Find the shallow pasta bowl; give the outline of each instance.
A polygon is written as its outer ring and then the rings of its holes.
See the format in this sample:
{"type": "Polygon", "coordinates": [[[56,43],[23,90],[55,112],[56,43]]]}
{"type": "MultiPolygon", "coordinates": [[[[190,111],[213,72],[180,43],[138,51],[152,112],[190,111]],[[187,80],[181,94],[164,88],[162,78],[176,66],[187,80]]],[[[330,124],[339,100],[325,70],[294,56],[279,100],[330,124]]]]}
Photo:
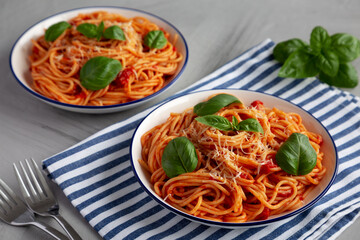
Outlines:
{"type": "Polygon", "coordinates": [[[144,118],[135,131],[133,137],[130,150],[131,162],[135,176],[145,191],[156,201],[161,205],[171,211],[193,221],[212,226],[227,228],[250,227],[258,227],[281,221],[285,221],[289,218],[294,216],[314,206],[325,194],[329,189],[333,183],[338,169],[338,157],[335,145],[331,136],[324,126],[315,118],[312,115],[301,108],[287,101],[274,96],[262,93],[244,90],[219,89],[221,90],[213,90],[203,91],[181,95],[181,96],[168,101],[154,110],[144,118]],[[173,207],[166,202],[156,194],[150,181],[150,174],[140,165],[138,160],[141,159],[141,136],[155,126],[166,121],[171,112],[179,113],[205,100],[210,96],[219,93],[225,93],[233,95],[237,97],[247,106],[255,100],[259,100],[263,102],[266,107],[271,108],[275,107],[285,112],[291,112],[298,113],[301,117],[306,128],[310,131],[320,134],[323,138],[323,142],[321,146],[321,150],[324,154],[323,164],[327,170],[325,175],[321,181],[303,201],[303,206],[295,210],[282,213],[278,215],[274,215],[265,220],[258,220],[242,223],[220,222],[212,221],[192,216],[173,207]]]}
{"type": "Polygon", "coordinates": [[[181,76],[186,66],[188,58],[188,48],[185,39],[179,30],[169,22],[155,15],[139,10],[120,7],[85,7],[61,12],[46,18],[35,24],[25,31],[17,40],[12,48],[9,61],[12,72],[19,84],[29,93],[36,98],[46,103],[56,107],[75,112],[90,113],[105,113],[125,110],[142,104],[156,97],[162,93],[175,83],[181,76]],[[90,13],[96,11],[105,11],[120,14],[126,17],[133,17],[137,16],[144,17],[155,23],[166,31],[170,33],[171,36],[178,35],[178,39],[175,45],[176,49],[183,55],[183,60],[179,65],[174,75],[168,79],[166,84],[163,88],[149,96],[129,102],[120,104],[105,106],[82,106],[64,103],[48,98],[38,93],[31,88],[32,78],[29,69],[30,63],[27,57],[30,55],[32,46],[31,39],[35,39],[44,34],[44,29],[46,29],[53,24],[62,21],[66,21],[76,16],[80,13],[90,13]]]}

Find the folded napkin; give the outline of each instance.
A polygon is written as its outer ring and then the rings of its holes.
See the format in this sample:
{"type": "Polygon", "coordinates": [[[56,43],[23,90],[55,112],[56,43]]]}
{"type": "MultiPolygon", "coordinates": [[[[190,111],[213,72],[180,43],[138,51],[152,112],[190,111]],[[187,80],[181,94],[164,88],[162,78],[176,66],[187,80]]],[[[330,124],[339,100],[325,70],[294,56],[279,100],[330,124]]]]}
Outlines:
{"type": "Polygon", "coordinates": [[[143,190],[133,174],[130,163],[129,148],[134,130],[143,118],[156,106],[139,113],[131,118],[108,127],[68,149],[43,161],[44,167],[53,179],[60,187],[71,202],[98,233],[105,239],[249,239],[334,239],[358,217],[360,208],[360,115],[359,98],[353,95],[322,83],[315,78],[301,79],[285,79],[277,77],[280,64],[273,60],[272,51],[274,44],[271,40],[265,40],[183,91],[181,93],[209,89],[228,88],[249,89],[274,95],[290,101],[300,106],[321,121],[329,131],[335,141],[340,161],[339,171],[334,184],[323,198],[312,208],[284,222],[272,224],[264,227],[236,229],[222,229],[199,224],[183,218],[162,207],[143,190]]]}

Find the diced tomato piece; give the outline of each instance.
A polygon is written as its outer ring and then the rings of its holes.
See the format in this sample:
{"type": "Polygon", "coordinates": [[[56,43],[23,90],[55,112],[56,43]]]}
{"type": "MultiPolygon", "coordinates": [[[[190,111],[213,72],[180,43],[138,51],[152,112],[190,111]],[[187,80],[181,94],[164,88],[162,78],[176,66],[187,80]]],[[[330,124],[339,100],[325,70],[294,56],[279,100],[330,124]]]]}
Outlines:
{"type": "Polygon", "coordinates": [[[270,161],[266,161],[263,165],[262,163],[260,170],[260,174],[267,174],[273,171],[271,169],[278,167],[276,164],[269,160],[270,161]]]}
{"type": "Polygon", "coordinates": [[[73,20],[72,20],[68,22],[70,25],[75,26],[77,25],[77,22],[73,20]]]}
{"type": "Polygon", "coordinates": [[[35,46],[33,46],[32,51],[34,54],[38,54],[39,53],[39,49],[35,46]]]}
{"type": "Polygon", "coordinates": [[[260,174],[267,174],[271,172],[271,167],[270,169],[269,165],[261,165],[260,172],[260,174]]]}
{"type": "Polygon", "coordinates": [[[262,212],[262,213],[257,216],[256,219],[259,220],[264,220],[268,219],[268,218],[270,215],[270,209],[266,207],[265,207],[262,212]]]}
{"type": "Polygon", "coordinates": [[[262,104],[264,103],[258,100],[256,100],[254,101],[250,104],[251,106],[257,108],[255,109],[259,109],[263,108],[264,105],[262,104]]]}
{"type": "Polygon", "coordinates": [[[249,115],[240,113],[239,116],[241,119],[241,120],[245,120],[251,117],[249,115]]]}
{"type": "Polygon", "coordinates": [[[317,138],[317,142],[318,144],[322,144],[323,143],[323,139],[321,135],[318,135],[317,138]]]}
{"type": "Polygon", "coordinates": [[[82,90],[80,86],[76,85],[73,90],[73,94],[74,94],[76,98],[83,98],[83,99],[87,97],[86,93],[83,91],[82,90]]]}
{"type": "Polygon", "coordinates": [[[119,86],[124,86],[128,84],[129,79],[132,73],[133,75],[134,73],[134,68],[132,67],[128,68],[127,68],[120,72],[117,77],[114,81],[115,84],[119,86]]]}

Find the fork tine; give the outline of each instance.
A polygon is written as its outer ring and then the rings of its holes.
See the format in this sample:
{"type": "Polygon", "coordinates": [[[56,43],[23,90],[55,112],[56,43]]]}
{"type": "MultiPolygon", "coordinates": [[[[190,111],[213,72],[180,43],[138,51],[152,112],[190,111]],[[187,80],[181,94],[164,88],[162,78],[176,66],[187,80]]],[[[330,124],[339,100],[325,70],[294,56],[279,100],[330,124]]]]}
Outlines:
{"type": "Polygon", "coordinates": [[[39,183],[39,181],[36,177],[32,168],[29,163],[28,159],[25,159],[25,161],[29,171],[34,183],[36,188],[38,192],[41,197],[45,197],[44,192],[39,183]]]}
{"type": "Polygon", "coordinates": [[[3,210],[5,213],[5,214],[11,211],[11,208],[9,204],[10,200],[8,199],[6,195],[2,190],[1,188],[0,191],[0,205],[3,210]]]}
{"type": "Polygon", "coordinates": [[[15,163],[13,163],[13,165],[17,179],[18,179],[21,190],[23,193],[27,198],[31,198],[31,196],[27,187],[25,184],[23,179],[15,163]]]}
{"type": "Polygon", "coordinates": [[[1,178],[0,181],[0,185],[3,189],[5,191],[0,191],[0,193],[3,198],[10,206],[14,206],[14,204],[19,205],[23,204],[22,203],[21,201],[16,195],[7,185],[1,178]],[[11,197],[13,201],[10,200],[9,196],[11,197]]]}
{"type": "Polygon", "coordinates": [[[34,187],[24,166],[21,161],[19,163],[22,170],[24,177],[25,175],[25,180],[27,183],[34,198],[39,198],[39,196],[34,187]]]}
{"type": "Polygon", "coordinates": [[[48,197],[53,197],[54,199],[54,196],[48,184],[41,171],[40,170],[40,169],[33,158],[31,158],[31,161],[33,165],[39,179],[41,183],[45,193],[48,197]]]}
{"type": "Polygon", "coordinates": [[[0,196],[0,208],[3,214],[7,214],[9,207],[2,199],[0,196]]]}

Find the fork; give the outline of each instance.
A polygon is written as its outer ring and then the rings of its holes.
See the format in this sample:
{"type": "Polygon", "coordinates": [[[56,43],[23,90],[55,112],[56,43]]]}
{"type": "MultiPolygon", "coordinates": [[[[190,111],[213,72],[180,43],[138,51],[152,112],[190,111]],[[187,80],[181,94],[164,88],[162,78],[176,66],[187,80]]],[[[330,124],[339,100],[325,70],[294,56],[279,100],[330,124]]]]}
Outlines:
{"type": "Polygon", "coordinates": [[[59,213],[59,207],[58,203],[47,182],[44,176],[36,163],[32,157],[31,160],[31,165],[29,160],[25,159],[26,168],[20,160],[19,164],[23,174],[21,174],[17,167],[15,163],[13,164],[16,175],[18,179],[21,190],[25,201],[32,210],[37,214],[47,217],[53,217],[61,226],[72,240],[81,240],[81,238],[75,230],[71,226],[59,213]]]}
{"type": "Polygon", "coordinates": [[[21,226],[32,225],[37,227],[44,231],[56,239],[61,240],[69,239],[60,232],[53,228],[43,223],[36,222],[34,217],[34,213],[29,210],[26,206],[24,202],[14,193],[2,179],[0,179],[0,218],[5,222],[11,225],[17,226],[21,226]]]}

